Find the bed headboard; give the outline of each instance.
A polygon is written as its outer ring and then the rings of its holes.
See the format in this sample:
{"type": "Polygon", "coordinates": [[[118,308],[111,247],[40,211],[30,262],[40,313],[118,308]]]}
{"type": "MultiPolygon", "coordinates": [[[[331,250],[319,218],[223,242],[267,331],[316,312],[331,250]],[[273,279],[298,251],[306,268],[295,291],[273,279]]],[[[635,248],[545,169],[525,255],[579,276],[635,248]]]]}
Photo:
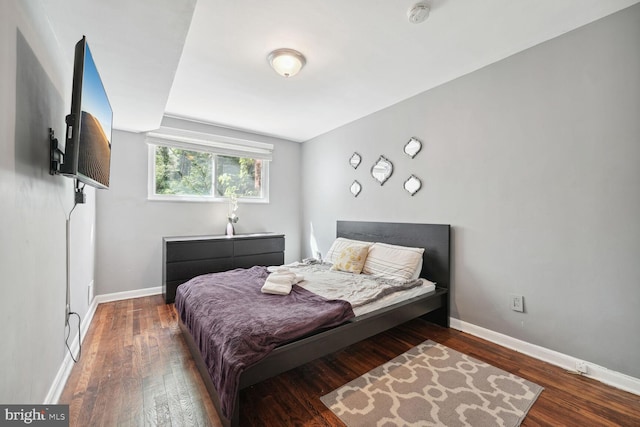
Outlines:
{"type": "Polygon", "coordinates": [[[345,221],[337,221],[337,237],[342,237],[357,240],[386,243],[404,246],[425,248],[422,271],[420,276],[437,283],[437,287],[450,288],[450,225],[432,224],[400,223],[345,221]]]}

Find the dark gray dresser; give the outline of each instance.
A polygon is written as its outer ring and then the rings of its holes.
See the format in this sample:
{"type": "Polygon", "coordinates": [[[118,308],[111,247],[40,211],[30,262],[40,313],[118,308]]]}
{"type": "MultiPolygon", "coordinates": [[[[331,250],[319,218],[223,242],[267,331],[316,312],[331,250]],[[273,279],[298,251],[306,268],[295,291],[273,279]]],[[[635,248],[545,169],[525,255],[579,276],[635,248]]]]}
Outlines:
{"type": "Polygon", "coordinates": [[[198,275],[229,270],[236,268],[247,268],[257,265],[282,265],[284,261],[284,251],[285,247],[284,234],[259,233],[231,236],[205,236],[163,237],[163,295],[167,304],[174,302],[177,286],[198,275]]]}

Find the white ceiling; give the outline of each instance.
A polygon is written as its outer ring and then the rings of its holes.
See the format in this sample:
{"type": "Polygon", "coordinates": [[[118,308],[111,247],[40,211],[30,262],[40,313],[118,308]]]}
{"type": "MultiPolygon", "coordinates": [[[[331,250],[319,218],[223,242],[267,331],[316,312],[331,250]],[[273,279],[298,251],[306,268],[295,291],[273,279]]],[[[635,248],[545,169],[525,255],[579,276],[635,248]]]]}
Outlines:
{"type": "MultiPolygon", "coordinates": [[[[148,131],[159,127],[190,24],[196,0],[27,0],[27,4],[31,3],[36,17],[41,20],[44,15],[56,39],[56,46],[62,60],[66,60],[66,74],[71,87],[75,43],[85,35],[108,95],[114,114],[114,127],[121,130],[148,131]]],[[[70,92],[67,96],[70,103],[71,96],[70,92]]]]}
{"type": "Polygon", "coordinates": [[[640,0],[426,0],[431,6],[430,18],[422,24],[409,24],[406,13],[417,0],[321,0],[311,1],[277,0],[144,0],[111,0],[102,2],[82,0],[42,0],[61,44],[71,46],[86,33],[114,110],[114,128],[144,132],[159,127],[163,114],[193,119],[228,127],[299,141],[304,141],[352,121],[636,3],[640,0]],[[270,51],[284,47],[297,49],[307,57],[307,64],[297,76],[285,79],[271,70],[266,58],[270,51]]]}

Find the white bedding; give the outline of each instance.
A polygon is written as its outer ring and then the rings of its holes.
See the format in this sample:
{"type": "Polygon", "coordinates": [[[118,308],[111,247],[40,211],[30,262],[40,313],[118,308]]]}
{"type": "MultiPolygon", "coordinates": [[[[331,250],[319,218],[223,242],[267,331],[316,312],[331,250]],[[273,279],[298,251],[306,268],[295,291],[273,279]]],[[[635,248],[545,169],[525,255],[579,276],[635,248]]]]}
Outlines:
{"type": "Polygon", "coordinates": [[[422,283],[418,286],[402,291],[393,293],[378,300],[357,308],[353,308],[354,313],[357,317],[381,308],[395,304],[418,296],[427,294],[435,291],[436,284],[425,279],[420,279],[422,283]]]}
{"type": "Polygon", "coordinates": [[[431,292],[435,289],[435,285],[425,279],[420,279],[403,282],[381,279],[365,274],[356,274],[330,270],[330,264],[319,264],[309,265],[296,263],[287,266],[295,273],[304,276],[304,280],[297,285],[328,299],[339,299],[348,301],[351,305],[356,316],[360,316],[375,310],[413,297],[431,292]]]}

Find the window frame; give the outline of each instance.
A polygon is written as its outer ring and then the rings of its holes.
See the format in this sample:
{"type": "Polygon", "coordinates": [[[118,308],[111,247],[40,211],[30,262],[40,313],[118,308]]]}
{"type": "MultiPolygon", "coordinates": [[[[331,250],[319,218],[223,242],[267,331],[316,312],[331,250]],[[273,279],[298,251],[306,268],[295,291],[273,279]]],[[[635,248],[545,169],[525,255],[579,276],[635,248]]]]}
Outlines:
{"type": "MultiPolygon", "coordinates": [[[[269,204],[269,172],[271,160],[269,151],[269,157],[267,158],[259,153],[254,153],[250,150],[229,152],[229,150],[222,149],[211,144],[203,144],[191,143],[187,144],[159,137],[155,135],[151,138],[147,138],[148,152],[147,200],[152,201],[177,202],[209,202],[218,203],[220,202],[229,203],[229,197],[219,196],[214,195],[210,196],[179,195],[173,194],[155,194],[156,184],[156,165],[155,161],[156,155],[156,147],[162,146],[166,147],[173,148],[210,153],[214,156],[222,156],[244,158],[250,158],[262,160],[261,177],[262,197],[238,197],[237,202],[242,203],[269,204]]],[[[215,194],[216,179],[215,168],[216,170],[215,157],[212,160],[212,185],[215,194]]],[[[271,144],[262,144],[264,145],[272,148],[271,144]]]]}

